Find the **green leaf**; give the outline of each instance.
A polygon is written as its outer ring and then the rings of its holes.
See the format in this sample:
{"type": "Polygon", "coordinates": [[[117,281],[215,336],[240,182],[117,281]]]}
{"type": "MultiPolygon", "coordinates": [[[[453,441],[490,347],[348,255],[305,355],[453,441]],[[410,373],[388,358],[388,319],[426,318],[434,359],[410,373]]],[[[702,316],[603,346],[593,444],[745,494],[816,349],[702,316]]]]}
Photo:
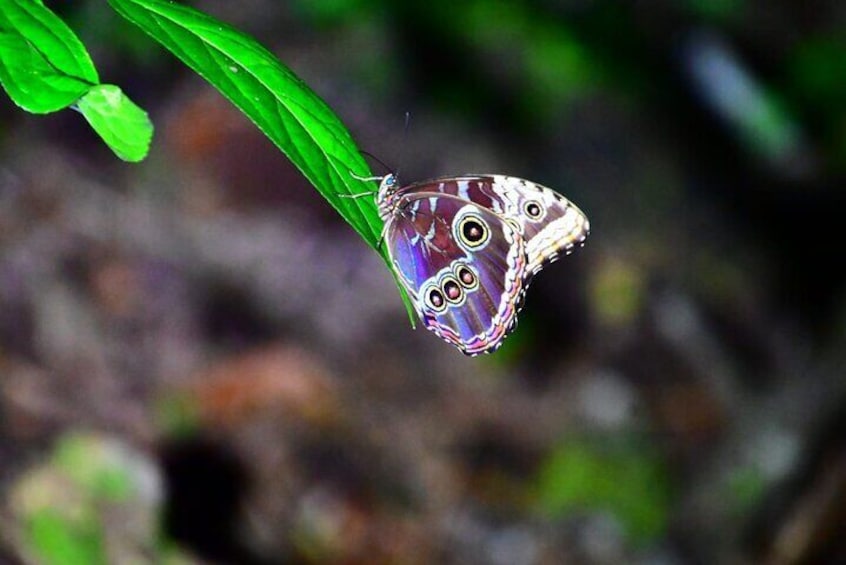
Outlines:
{"type": "Polygon", "coordinates": [[[1,0],[0,5],[0,29],[9,32],[13,30],[31,44],[57,72],[91,84],[99,84],[99,77],[90,56],[81,42],[71,29],[57,16],[42,4],[31,0],[1,0]]]}
{"type": "Polygon", "coordinates": [[[0,81],[13,101],[22,108],[33,113],[48,113],[68,107],[87,91],[88,87],[99,82],[96,70],[85,48],[70,28],[59,18],[39,2],[28,0],[5,0],[0,3],[0,81]]]}
{"type": "Polygon", "coordinates": [[[14,103],[27,111],[34,113],[50,113],[67,107],[75,102],[87,91],[90,85],[82,80],[56,72],[43,55],[21,36],[15,33],[0,31],[0,81],[14,103]]]}
{"type": "Polygon", "coordinates": [[[69,107],[75,103],[94,129],[121,159],[138,162],[147,155],[152,135],[152,126],[145,112],[135,105],[115,86],[99,84],[99,77],[91,59],[81,42],[66,24],[37,0],[1,0],[0,5],[0,82],[14,102],[22,108],[33,113],[49,113],[69,107]]]}
{"type": "MultiPolygon", "coordinates": [[[[378,246],[383,225],[374,198],[343,198],[342,196],[375,190],[375,185],[354,179],[354,175],[364,177],[372,174],[347,130],[336,115],[307,85],[271,53],[251,38],[228,25],[198,11],[176,3],[160,0],[108,0],[115,10],[141,28],[208,81],[243,112],[267,135],[354,229],[387,260],[386,252],[378,246]]],[[[411,317],[412,310],[407,295],[402,294],[411,317]]]]}
{"type": "Polygon", "coordinates": [[[109,0],[110,4],[122,15],[134,22],[217,88],[252,120],[291,160],[323,195],[372,246],[376,246],[382,226],[374,201],[370,199],[345,199],[338,196],[373,190],[373,186],[354,179],[351,173],[361,176],[370,176],[370,171],[344,126],[323,101],[273,55],[252,39],[227,25],[188,7],[159,0],[109,0]]]}
{"type": "Polygon", "coordinates": [[[121,159],[134,162],[142,160],[148,152],[153,132],[153,126],[146,113],[129,99],[117,86],[104,84],[92,87],[77,103],[77,107],[92,127],[121,159]]]}

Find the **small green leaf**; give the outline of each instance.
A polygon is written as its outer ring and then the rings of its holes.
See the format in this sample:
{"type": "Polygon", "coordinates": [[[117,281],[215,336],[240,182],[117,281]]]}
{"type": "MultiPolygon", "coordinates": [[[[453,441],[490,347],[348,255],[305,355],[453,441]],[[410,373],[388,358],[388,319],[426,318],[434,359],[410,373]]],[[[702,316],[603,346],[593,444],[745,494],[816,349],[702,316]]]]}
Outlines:
{"type": "Polygon", "coordinates": [[[71,29],[57,16],[42,4],[31,0],[3,0],[0,4],[0,29],[8,32],[13,30],[29,42],[59,74],[63,74],[91,84],[99,83],[99,77],[92,61],[84,46],[71,29]]]}
{"type": "Polygon", "coordinates": [[[92,127],[118,156],[124,160],[134,162],[142,160],[148,152],[153,132],[153,126],[146,113],[129,99],[117,86],[104,84],[92,87],[77,103],[77,107],[92,127]]]}
{"type": "MultiPolygon", "coordinates": [[[[375,190],[375,185],[355,179],[354,175],[365,177],[372,174],[344,125],[329,107],[298,77],[271,53],[253,39],[228,25],[198,11],[176,3],[162,0],[109,0],[110,5],[120,14],[140,27],[213,85],[264,132],[342,216],[387,261],[386,251],[379,246],[382,224],[374,198],[346,198],[342,196],[375,190]]],[[[405,293],[401,292],[411,318],[413,310],[405,293]]]]}
{"type": "Polygon", "coordinates": [[[27,111],[34,113],[48,113],[60,110],[72,104],[86,92],[90,85],[80,79],[59,73],[48,62],[39,51],[21,36],[15,33],[0,31],[0,82],[14,103],[27,111]]]}

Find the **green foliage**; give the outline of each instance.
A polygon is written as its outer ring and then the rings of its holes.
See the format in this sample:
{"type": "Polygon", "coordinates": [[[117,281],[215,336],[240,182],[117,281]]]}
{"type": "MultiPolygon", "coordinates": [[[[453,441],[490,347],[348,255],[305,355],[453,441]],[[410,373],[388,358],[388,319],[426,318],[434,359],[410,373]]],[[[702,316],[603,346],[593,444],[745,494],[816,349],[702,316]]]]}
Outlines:
{"type": "Polygon", "coordinates": [[[797,148],[800,144],[800,133],[796,122],[781,98],[772,90],[762,88],[750,90],[750,94],[755,102],[743,108],[743,112],[737,112],[735,124],[745,145],[754,151],[775,162],[782,162],[790,155],[796,153],[797,148]]]}
{"type": "Polygon", "coordinates": [[[44,54],[50,65],[59,73],[76,78],[89,84],[95,84],[100,81],[93,63],[84,46],[69,27],[57,16],[41,4],[26,0],[6,0],[0,4],[0,24],[4,29],[13,30],[44,54]]]}
{"type": "Polygon", "coordinates": [[[813,109],[811,113],[823,117],[818,125],[823,138],[822,150],[830,154],[831,164],[841,172],[846,170],[846,129],[843,125],[846,121],[846,40],[846,34],[841,29],[834,33],[816,35],[797,43],[788,61],[789,77],[792,97],[804,106],[813,109]]]}
{"type": "Polygon", "coordinates": [[[371,0],[322,0],[318,2],[311,0],[293,0],[292,6],[302,17],[314,25],[328,27],[340,24],[368,12],[374,2],[371,0]]]}
{"type": "Polygon", "coordinates": [[[101,564],[108,563],[106,548],[107,510],[121,504],[133,504],[131,497],[136,494],[138,487],[131,467],[115,453],[114,445],[92,436],[72,433],[64,436],[57,443],[47,465],[39,470],[35,470],[18,486],[28,503],[21,506],[24,538],[27,549],[42,563],[50,565],[101,564]]]}
{"type": "Polygon", "coordinates": [[[27,531],[29,544],[39,563],[51,565],[106,564],[103,538],[96,522],[89,515],[84,519],[72,520],[57,510],[45,506],[30,516],[27,525],[27,531]]]}
{"type": "MultiPolygon", "coordinates": [[[[201,12],[175,3],[158,0],[108,0],[114,9],[164,46],[219,90],[267,135],[354,229],[387,260],[387,254],[379,247],[382,225],[374,198],[350,199],[342,196],[371,191],[376,187],[354,178],[371,176],[371,172],[347,130],[330,108],[298,77],[272,54],[247,35],[201,12]]],[[[92,127],[119,157],[128,161],[138,161],[146,156],[152,136],[152,126],[145,112],[129,100],[116,86],[101,84],[95,68],[82,43],[61,20],[40,3],[23,0],[9,0],[0,5],[0,81],[14,102],[27,111],[44,114],[73,106],[83,114],[92,127]]],[[[409,314],[413,321],[413,310],[407,296],[400,290],[409,314]]]]}
{"type": "MultiPolygon", "coordinates": [[[[228,25],[189,7],[161,0],[108,0],[116,11],[137,25],[215,87],[267,135],[367,243],[379,251],[387,262],[385,250],[379,247],[382,225],[374,198],[344,198],[344,196],[375,190],[373,184],[357,180],[354,176],[370,176],[371,172],[349,133],[337,116],[307,85],[271,53],[253,39],[228,25]]],[[[413,320],[413,310],[407,296],[400,290],[410,316],[413,320]]]]}
{"type": "Polygon", "coordinates": [[[152,461],[130,447],[111,438],[90,433],[70,432],[60,437],[45,463],[29,470],[11,485],[9,498],[16,538],[30,562],[46,565],[62,565],[122,563],[189,563],[175,546],[161,535],[158,525],[161,500],[151,479],[152,461]]]}
{"type": "Polygon", "coordinates": [[[15,104],[32,113],[51,113],[79,103],[77,107],[107,144],[121,159],[137,162],[146,156],[152,135],[152,125],[143,111],[134,104],[115,86],[99,84],[99,76],[90,57],[81,42],[67,25],[41,3],[28,0],[6,0],[0,3],[0,82],[15,104]]]}
{"type": "Polygon", "coordinates": [[[632,324],[644,306],[646,298],[646,275],[638,265],[623,259],[613,258],[601,262],[596,270],[594,281],[590,286],[590,296],[594,314],[598,322],[611,327],[622,327],[632,324]]]}
{"type": "Polygon", "coordinates": [[[141,161],[148,151],[152,136],[152,128],[147,114],[130,100],[117,86],[104,84],[91,87],[86,94],[79,99],[77,106],[92,127],[120,158],[127,161],[141,161]]]}
{"type": "Polygon", "coordinates": [[[746,515],[758,505],[766,492],[767,482],[765,475],[757,468],[753,466],[745,466],[734,469],[728,478],[725,490],[719,494],[726,498],[727,503],[736,515],[741,516],[746,515]]]}
{"type": "Polygon", "coordinates": [[[685,0],[689,10],[703,18],[703,19],[721,22],[730,20],[734,18],[739,18],[746,8],[746,0],[685,0]]]}
{"type": "Polygon", "coordinates": [[[0,30],[0,80],[12,100],[23,109],[32,113],[51,113],[68,107],[81,97],[87,90],[90,84],[78,78],[58,73],[42,53],[37,50],[21,35],[0,30]]]}
{"type": "Polygon", "coordinates": [[[846,66],[843,61],[846,56],[846,33],[823,35],[807,39],[797,45],[789,61],[789,71],[796,90],[803,93],[811,103],[829,113],[842,113],[846,107],[846,66]]]}
{"type": "Polygon", "coordinates": [[[600,446],[595,442],[575,440],[568,442],[553,452],[542,468],[538,478],[538,506],[551,515],[560,517],[581,511],[602,511],[611,513],[623,526],[628,536],[636,543],[647,543],[664,532],[666,526],[669,501],[665,472],[656,455],[649,450],[640,449],[640,444],[624,443],[600,446]]]}
{"type": "Polygon", "coordinates": [[[49,113],[65,108],[74,103],[93,84],[99,83],[99,78],[91,60],[82,44],[61,19],[41,5],[24,0],[9,0],[0,4],[0,80],[14,102],[22,108],[32,113],[49,113]]]}
{"type": "Polygon", "coordinates": [[[91,496],[113,502],[125,501],[132,493],[133,485],[127,469],[112,457],[102,444],[93,441],[90,437],[79,434],[68,434],[58,443],[53,456],[53,464],[91,496]]]}
{"type": "MultiPolygon", "coordinates": [[[[489,72],[501,75],[510,81],[519,82],[520,94],[515,96],[516,108],[522,116],[532,121],[550,119],[562,106],[562,101],[571,101],[584,98],[595,91],[600,80],[599,67],[590,52],[564,21],[539,16],[536,9],[526,3],[492,2],[485,0],[457,3],[446,0],[432,0],[432,12],[435,18],[440,12],[448,15],[442,25],[468,43],[489,72]]],[[[470,100],[464,103],[472,107],[479,91],[472,91],[470,100]]]]}
{"type": "Polygon", "coordinates": [[[141,28],[214,86],[253,121],[301,171],[339,213],[375,248],[378,242],[382,224],[373,198],[348,199],[340,196],[373,190],[374,186],[355,179],[352,175],[371,176],[370,170],[345,127],[327,105],[300,79],[271,53],[247,35],[207,15],[185,6],[160,0],[108,0],[114,9],[141,28]]]}
{"type": "Polygon", "coordinates": [[[190,395],[167,395],[160,398],[156,405],[156,421],[163,434],[171,438],[178,438],[189,437],[197,433],[200,425],[200,416],[196,398],[190,395]]]}

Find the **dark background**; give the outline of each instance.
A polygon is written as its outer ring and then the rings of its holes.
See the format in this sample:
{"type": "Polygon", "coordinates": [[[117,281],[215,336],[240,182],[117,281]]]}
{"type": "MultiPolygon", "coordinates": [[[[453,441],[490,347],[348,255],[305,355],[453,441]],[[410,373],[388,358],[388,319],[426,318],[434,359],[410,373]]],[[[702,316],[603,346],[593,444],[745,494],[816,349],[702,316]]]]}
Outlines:
{"type": "Polygon", "coordinates": [[[119,162],[73,111],[38,117],[0,105],[0,561],[35,563],[128,562],[223,563],[833,563],[846,561],[846,287],[843,274],[844,178],[846,171],[846,4],[837,0],[801,2],[740,0],[391,2],[386,0],[206,1],[192,4],[259,38],[334,108],[362,147],[401,172],[403,182],[466,172],[508,173],[551,186],[578,204],[591,219],[592,232],[584,249],[546,269],[534,282],[516,334],[493,356],[468,359],[421,328],[412,331],[397,291],[384,265],[273,146],[214,90],[98,1],[50,3],[86,41],[104,81],[117,84],[149,112],[157,130],[150,157],[138,166],[119,162]]]}

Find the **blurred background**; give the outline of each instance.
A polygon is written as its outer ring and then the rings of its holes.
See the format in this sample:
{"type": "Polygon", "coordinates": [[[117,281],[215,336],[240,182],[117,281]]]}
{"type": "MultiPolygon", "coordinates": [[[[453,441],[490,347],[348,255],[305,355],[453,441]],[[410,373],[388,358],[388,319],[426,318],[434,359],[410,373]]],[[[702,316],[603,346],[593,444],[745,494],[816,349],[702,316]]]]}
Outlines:
{"type": "Polygon", "coordinates": [[[106,82],[116,83],[149,112],[157,130],[150,158],[137,166],[119,162],[74,111],[32,117],[4,98],[0,112],[0,563],[432,563],[531,564],[846,563],[846,284],[842,238],[846,168],[846,4],[838,0],[647,0],[636,2],[576,0],[391,2],[387,0],[199,1],[195,6],[259,38],[336,110],[361,146],[401,172],[403,183],[465,172],[508,173],[551,186],[585,209],[593,229],[584,249],[548,268],[534,281],[517,331],[495,355],[468,359],[423,329],[412,330],[394,282],[382,263],[266,138],[213,89],[98,1],[48,2],[82,36],[106,82]]]}

